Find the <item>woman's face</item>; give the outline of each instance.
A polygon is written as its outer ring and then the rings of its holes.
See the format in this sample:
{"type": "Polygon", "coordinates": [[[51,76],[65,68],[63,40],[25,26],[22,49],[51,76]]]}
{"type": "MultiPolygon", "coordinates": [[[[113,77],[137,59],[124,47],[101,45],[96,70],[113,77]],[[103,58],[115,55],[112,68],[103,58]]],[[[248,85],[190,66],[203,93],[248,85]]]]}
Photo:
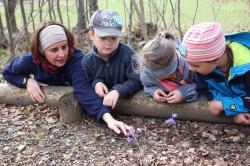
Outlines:
{"type": "Polygon", "coordinates": [[[47,60],[53,65],[57,67],[61,67],[65,65],[67,61],[68,57],[68,52],[69,50],[67,41],[62,41],[55,43],[51,45],[47,48],[45,49],[44,54],[47,60]]]}

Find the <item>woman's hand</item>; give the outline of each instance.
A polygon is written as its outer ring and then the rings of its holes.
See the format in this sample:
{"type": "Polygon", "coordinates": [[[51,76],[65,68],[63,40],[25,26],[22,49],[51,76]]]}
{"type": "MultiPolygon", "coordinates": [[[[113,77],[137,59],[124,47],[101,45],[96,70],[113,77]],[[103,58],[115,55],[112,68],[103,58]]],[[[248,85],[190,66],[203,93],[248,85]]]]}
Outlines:
{"type": "Polygon", "coordinates": [[[182,100],[182,95],[180,91],[176,89],[177,90],[175,90],[171,92],[167,95],[166,99],[168,103],[180,103],[182,100]]]}
{"type": "Polygon", "coordinates": [[[102,118],[106,123],[110,129],[114,131],[116,134],[120,134],[121,132],[125,135],[127,135],[127,131],[133,128],[129,126],[120,121],[115,120],[110,113],[105,113],[102,118]]]}
{"type": "Polygon", "coordinates": [[[104,98],[103,101],[103,105],[112,107],[112,109],[114,109],[119,98],[119,92],[117,90],[113,90],[107,94],[104,98]]]}
{"type": "Polygon", "coordinates": [[[49,85],[42,83],[38,82],[34,79],[33,78],[29,78],[27,81],[27,86],[26,84],[27,90],[28,92],[33,101],[36,102],[43,103],[45,99],[45,94],[42,92],[41,87],[45,87],[49,85]]]}
{"type": "Polygon", "coordinates": [[[101,82],[97,82],[95,86],[95,91],[98,95],[99,97],[104,98],[108,93],[108,89],[105,84],[101,82]]]}
{"type": "Polygon", "coordinates": [[[167,98],[167,94],[161,89],[156,89],[154,92],[154,97],[153,95],[154,100],[158,101],[159,102],[166,102],[167,101],[166,96],[167,98]]]}

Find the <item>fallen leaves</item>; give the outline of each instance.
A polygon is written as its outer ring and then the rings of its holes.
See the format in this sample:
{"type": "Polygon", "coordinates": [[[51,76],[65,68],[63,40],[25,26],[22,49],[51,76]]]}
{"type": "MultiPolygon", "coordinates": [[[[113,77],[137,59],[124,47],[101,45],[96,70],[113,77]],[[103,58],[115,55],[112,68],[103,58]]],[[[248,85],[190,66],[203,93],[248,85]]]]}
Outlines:
{"type": "Polygon", "coordinates": [[[245,127],[239,127],[230,125],[202,123],[185,121],[179,121],[173,126],[165,124],[163,119],[155,119],[136,117],[117,117],[118,119],[123,120],[128,124],[133,125],[143,131],[140,137],[140,148],[126,141],[126,137],[112,133],[105,125],[101,125],[97,123],[92,119],[84,119],[83,123],[71,124],[65,124],[60,122],[56,107],[49,107],[45,105],[22,106],[14,106],[0,105],[0,165],[86,165],[90,166],[95,165],[128,165],[132,166],[143,165],[228,165],[249,165],[250,161],[249,157],[250,153],[250,143],[249,128],[245,127]]]}

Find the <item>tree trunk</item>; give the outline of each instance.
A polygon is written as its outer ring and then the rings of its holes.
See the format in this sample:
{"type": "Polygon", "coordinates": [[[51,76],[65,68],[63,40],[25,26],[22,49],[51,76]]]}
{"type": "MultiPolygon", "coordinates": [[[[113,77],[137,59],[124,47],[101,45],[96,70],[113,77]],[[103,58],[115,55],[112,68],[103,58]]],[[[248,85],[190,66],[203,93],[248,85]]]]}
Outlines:
{"type": "MultiPolygon", "coordinates": [[[[23,23],[25,34],[26,41],[29,46],[30,44],[30,38],[28,30],[26,18],[24,6],[23,0],[20,0],[21,14],[22,12],[23,23]]],[[[26,51],[28,51],[27,49],[26,51]]]]}
{"type": "Polygon", "coordinates": [[[86,23],[86,21],[84,9],[84,0],[78,0],[79,7],[78,14],[78,16],[77,29],[78,31],[85,30],[87,28],[86,23]]]}
{"type": "Polygon", "coordinates": [[[10,46],[11,57],[10,55],[9,60],[13,59],[15,56],[15,51],[12,35],[12,31],[10,23],[9,14],[8,8],[7,5],[6,0],[3,0],[4,4],[5,13],[5,17],[7,25],[8,32],[9,36],[10,46]]]}
{"type": "Polygon", "coordinates": [[[51,8],[53,16],[53,19],[56,20],[57,20],[57,19],[54,9],[54,0],[52,0],[52,2],[51,7],[53,8],[51,8]]]}
{"type": "Polygon", "coordinates": [[[132,0],[130,0],[129,7],[129,9],[128,20],[129,18],[128,23],[128,33],[127,31],[128,37],[127,36],[128,40],[127,38],[128,42],[128,45],[132,47],[132,21],[133,9],[133,5],[132,0]]]}
{"type": "Polygon", "coordinates": [[[145,21],[144,8],[143,3],[144,5],[143,0],[140,0],[139,2],[139,6],[138,8],[138,5],[135,1],[136,0],[131,0],[133,4],[133,6],[136,12],[138,18],[140,22],[142,34],[145,41],[148,41],[147,30],[146,24],[145,21]],[[140,7],[140,10],[139,8],[139,7],[140,7]]]}
{"type": "Polygon", "coordinates": [[[2,21],[1,12],[0,15],[0,48],[2,48],[7,49],[8,47],[8,40],[5,35],[2,21]]]}
{"type": "Polygon", "coordinates": [[[59,18],[61,23],[63,24],[63,21],[61,13],[59,0],[57,0],[57,10],[59,18]]]}
{"type": "Polygon", "coordinates": [[[98,10],[98,0],[90,0],[89,3],[89,14],[91,17],[93,13],[98,10]]]}
{"type": "Polygon", "coordinates": [[[71,29],[69,15],[69,9],[68,0],[66,0],[66,10],[68,23],[68,28],[71,29]]]}
{"type": "Polygon", "coordinates": [[[41,9],[43,5],[44,0],[39,0],[39,5],[38,3],[39,7],[39,10],[40,8],[39,13],[40,22],[42,22],[43,18],[43,13],[41,9]]]}
{"type": "MultiPolygon", "coordinates": [[[[119,99],[116,107],[113,113],[121,115],[131,115],[147,117],[160,118],[166,118],[171,117],[172,113],[176,113],[178,115],[176,119],[185,120],[202,121],[206,122],[225,123],[234,123],[231,117],[227,117],[223,115],[217,117],[213,117],[207,107],[207,99],[202,98],[197,101],[189,103],[175,104],[159,103],[155,101],[150,97],[141,91],[129,98],[123,99],[119,99]]],[[[59,106],[60,117],[63,111],[63,117],[66,122],[68,118],[71,121],[78,121],[81,114],[81,109],[73,96],[71,87],[48,86],[43,89],[46,96],[45,104],[59,106]]],[[[28,94],[26,89],[21,89],[8,84],[0,84],[0,103],[5,104],[26,105],[34,103],[28,94]]]]}
{"type": "Polygon", "coordinates": [[[33,15],[34,9],[34,0],[30,0],[30,16],[32,24],[33,31],[35,31],[35,23],[33,15]]]}
{"type": "Polygon", "coordinates": [[[17,27],[15,13],[15,9],[17,1],[18,0],[7,0],[7,7],[9,15],[11,29],[12,33],[17,33],[19,31],[17,27]]]}
{"type": "Polygon", "coordinates": [[[51,0],[48,0],[48,8],[49,16],[50,20],[53,20],[52,13],[52,9],[51,0]]]}

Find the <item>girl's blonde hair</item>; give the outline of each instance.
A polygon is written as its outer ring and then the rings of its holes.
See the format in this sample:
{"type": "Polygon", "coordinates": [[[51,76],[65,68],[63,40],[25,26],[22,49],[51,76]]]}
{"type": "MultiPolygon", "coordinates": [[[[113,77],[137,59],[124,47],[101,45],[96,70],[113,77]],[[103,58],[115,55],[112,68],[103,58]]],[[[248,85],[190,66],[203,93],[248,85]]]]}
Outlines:
{"type": "Polygon", "coordinates": [[[151,70],[160,70],[165,68],[168,66],[175,56],[176,52],[176,47],[174,38],[171,34],[167,32],[162,32],[164,33],[159,33],[156,37],[148,42],[142,49],[140,53],[140,54],[142,57],[142,62],[145,67],[151,70]]]}

